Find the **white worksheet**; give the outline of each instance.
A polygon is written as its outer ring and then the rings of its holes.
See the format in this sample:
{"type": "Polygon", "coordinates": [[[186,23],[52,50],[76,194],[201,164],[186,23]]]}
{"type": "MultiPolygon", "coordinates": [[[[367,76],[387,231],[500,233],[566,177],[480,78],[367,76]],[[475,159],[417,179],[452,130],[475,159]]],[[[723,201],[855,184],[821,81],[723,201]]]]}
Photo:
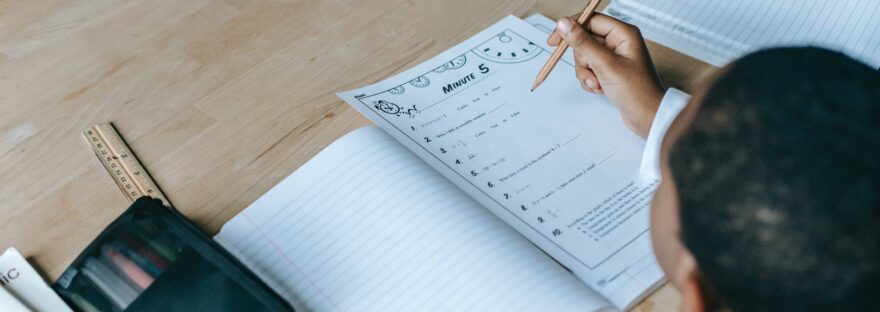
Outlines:
{"type": "Polygon", "coordinates": [[[761,0],[726,1],[716,0],[614,0],[604,12],[622,20],[639,26],[646,38],[680,51],[716,66],[722,66],[750,52],[764,48],[780,46],[818,46],[843,52],[876,68],[880,67],[880,1],[874,0],[820,1],[786,0],[765,1],[761,0]]]}
{"type": "Polygon", "coordinates": [[[566,267],[599,293],[621,308],[631,304],[662,280],[662,274],[656,264],[650,247],[648,213],[651,198],[658,181],[644,181],[638,173],[644,141],[625,128],[616,109],[605,97],[584,92],[576,81],[571,60],[562,60],[544,84],[533,93],[529,91],[536,75],[552,51],[545,44],[546,34],[516,17],[508,17],[453,48],[396,76],[370,86],[341,93],[341,97],[476,200],[566,267]]]}

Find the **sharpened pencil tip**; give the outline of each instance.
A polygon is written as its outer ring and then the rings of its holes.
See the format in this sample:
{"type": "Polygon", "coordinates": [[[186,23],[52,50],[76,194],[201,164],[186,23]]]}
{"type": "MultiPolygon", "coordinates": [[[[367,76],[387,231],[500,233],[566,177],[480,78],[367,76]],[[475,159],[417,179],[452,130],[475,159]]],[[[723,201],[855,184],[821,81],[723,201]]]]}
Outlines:
{"type": "Polygon", "coordinates": [[[539,82],[541,81],[536,81],[531,88],[531,91],[529,92],[534,92],[541,83],[539,82]]]}

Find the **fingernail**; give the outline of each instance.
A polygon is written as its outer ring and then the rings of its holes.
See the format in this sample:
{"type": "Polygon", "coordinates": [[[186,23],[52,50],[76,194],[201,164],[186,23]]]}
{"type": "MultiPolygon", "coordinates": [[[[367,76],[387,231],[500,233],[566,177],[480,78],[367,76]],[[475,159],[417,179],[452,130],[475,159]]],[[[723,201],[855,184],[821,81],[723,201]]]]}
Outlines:
{"type": "Polygon", "coordinates": [[[591,93],[595,93],[596,91],[594,89],[587,85],[586,81],[581,81],[581,85],[584,90],[591,93]]]}
{"type": "Polygon", "coordinates": [[[595,90],[596,89],[595,84],[595,82],[591,79],[587,79],[586,81],[586,85],[590,88],[595,90]]]}
{"type": "Polygon", "coordinates": [[[568,33],[572,30],[572,25],[571,21],[566,18],[561,18],[558,22],[557,28],[563,33],[568,33]]]}

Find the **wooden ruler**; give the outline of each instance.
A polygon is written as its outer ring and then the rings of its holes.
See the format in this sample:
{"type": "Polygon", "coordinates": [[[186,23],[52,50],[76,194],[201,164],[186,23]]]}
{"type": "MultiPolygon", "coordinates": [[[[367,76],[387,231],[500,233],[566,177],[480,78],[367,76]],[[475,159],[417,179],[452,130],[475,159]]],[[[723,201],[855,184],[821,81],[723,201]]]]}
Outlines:
{"type": "Polygon", "coordinates": [[[104,167],[131,203],[142,196],[148,196],[160,199],[166,206],[171,206],[171,204],[122,138],[110,122],[99,124],[83,130],[83,135],[104,167]]]}

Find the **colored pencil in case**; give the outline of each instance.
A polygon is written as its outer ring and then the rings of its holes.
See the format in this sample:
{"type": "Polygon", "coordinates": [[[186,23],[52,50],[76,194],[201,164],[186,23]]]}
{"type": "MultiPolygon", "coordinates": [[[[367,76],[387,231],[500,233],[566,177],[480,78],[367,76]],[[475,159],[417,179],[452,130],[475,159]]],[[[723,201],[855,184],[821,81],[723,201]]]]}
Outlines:
{"type": "Polygon", "coordinates": [[[139,289],[141,291],[149,287],[155,279],[149,274],[127,257],[113,248],[106,248],[104,251],[109,263],[116,267],[116,271],[121,273],[121,276],[134,283],[139,289]]]}

